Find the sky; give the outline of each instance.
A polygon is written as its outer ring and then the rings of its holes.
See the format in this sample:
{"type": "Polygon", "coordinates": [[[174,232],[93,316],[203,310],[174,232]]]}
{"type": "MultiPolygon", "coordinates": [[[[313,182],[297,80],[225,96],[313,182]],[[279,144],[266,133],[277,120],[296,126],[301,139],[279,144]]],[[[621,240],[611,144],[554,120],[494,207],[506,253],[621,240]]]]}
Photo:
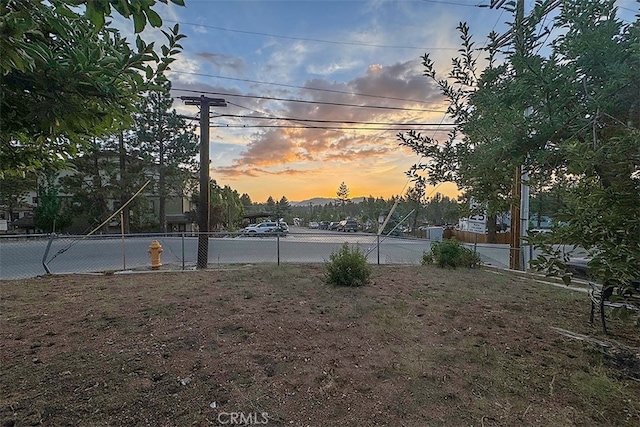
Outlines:
{"type": "MultiPolygon", "coordinates": [[[[179,96],[204,96],[226,99],[227,107],[213,107],[210,132],[210,175],[221,185],[229,185],[240,193],[248,193],[254,202],[264,202],[269,196],[296,201],[317,197],[334,197],[342,181],[348,186],[350,197],[372,196],[388,198],[393,195],[404,194],[411,183],[404,172],[421,159],[407,148],[399,146],[398,133],[411,129],[444,140],[451,123],[444,114],[447,104],[431,80],[423,75],[422,55],[428,53],[435,62],[439,76],[445,77],[460,45],[458,23],[467,22],[477,46],[483,46],[490,31],[504,32],[511,17],[508,12],[487,8],[491,0],[459,0],[451,1],[407,0],[278,1],[266,0],[185,0],[186,7],[159,4],[156,9],[163,18],[165,27],[180,23],[180,31],[188,37],[181,41],[183,49],[167,74],[172,82],[175,108],[182,114],[196,117],[197,107],[185,106],[179,96]]],[[[427,196],[439,192],[454,197],[458,194],[454,184],[448,183],[427,189],[427,196]]],[[[618,1],[631,17],[637,6],[633,0],[618,1]]],[[[145,30],[144,39],[157,37],[158,33],[145,30]]],[[[533,1],[527,0],[525,10],[532,9],[533,1]]]]}

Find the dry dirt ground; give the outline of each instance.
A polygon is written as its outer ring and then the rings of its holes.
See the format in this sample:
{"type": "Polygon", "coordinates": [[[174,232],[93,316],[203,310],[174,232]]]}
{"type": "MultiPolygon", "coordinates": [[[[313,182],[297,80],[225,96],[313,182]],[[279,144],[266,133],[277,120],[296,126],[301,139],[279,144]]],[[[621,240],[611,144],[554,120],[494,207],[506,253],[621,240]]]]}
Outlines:
{"type": "Polygon", "coordinates": [[[183,426],[234,425],[300,426],[391,426],[640,425],[640,370],[638,329],[612,320],[610,337],[588,324],[589,304],[587,294],[483,270],[441,270],[434,267],[374,266],[373,283],[361,288],[335,288],[323,283],[323,265],[265,265],[213,271],[91,276],[73,275],[0,282],[0,426],[48,425],[53,426],[183,426]],[[567,337],[554,327],[619,345],[604,348],[591,342],[567,337]]]}

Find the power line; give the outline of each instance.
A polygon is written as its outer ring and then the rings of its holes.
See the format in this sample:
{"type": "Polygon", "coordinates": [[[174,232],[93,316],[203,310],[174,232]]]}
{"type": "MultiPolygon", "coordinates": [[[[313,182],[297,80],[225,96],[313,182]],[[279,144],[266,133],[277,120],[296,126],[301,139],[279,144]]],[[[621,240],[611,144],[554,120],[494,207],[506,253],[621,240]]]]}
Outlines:
{"type": "Polygon", "coordinates": [[[437,110],[402,107],[392,107],[380,106],[364,105],[332,102],[316,101],[294,99],[263,96],[227,93],[223,92],[188,90],[190,89],[171,88],[176,91],[214,95],[232,97],[269,100],[300,103],[318,105],[323,105],[340,106],[362,108],[406,111],[429,112],[445,113],[445,110],[437,110]]]}
{"type": "Polygon", "coordinates": [[[305,41],[339,45],[344,45],[368,47],[401,49],[422,50],[456,50],[456,48],[440,47],[425,47],[413,46],[391,45],[372,44],[368,43],[330,40],[280,35],[269,33],[234,29],[216,26],[202,24],[165,20],[168,22],[178,23],[182,25],[188,25],[229,32],[270,37],[290,40],[305,41]]]}
{"type": "Polygon", "coordinates": [[[440,0],[421,0],[422,2],[429,3],[436,3],[441,4],[458,6],[469,7],[480,7],[481,5],[476,2],[476,4],[464,3],[452,2],[440,0]]]}
{"type": "MultiPolygon", "coordinates": [[[[273,115],[256,109],[252,109],[238,104],[232,103],[232,105],[236,106],[236,107],[257,113],[261,114],[265,116],[270,116],[274,117],[273,115]]],[[[297,122],[300,124],[303,124],[299,122],[297,122]]]]}
{"type": "Polygon", "coordinates": [[[352,124],[363,125],[386,126],[438,126],[442,125],[449,126],[455,126],[455,124],[429,123],[404,123],[382,122],[368,122],[344,120],[333,120],[311,119],[276,117],[252,116],[228,114],[219,114],[212,117],[216,118],[225,117],[245,119],[279,120],[280,121],[306,122],[313,123],[333,123],[352,124]]]}
{"type": "MultiPolygon", "coordinates": [[[[455,126],[455,124],[428,124],[424,123],[416,124],[402,123],[394,124],[358,122],[323,121],[319,120],[284,118],[280,118],[237,116],[238,118],[261,119],[289,121],[297,122],[326,123],[337,123],[365,125],[370,125],[375,127],[330,126],[322,125],[308,125],[303,123],[299,125],[254,125],[234,124],[214,123],[209,126],[213,128],[229,128],[233,129],[244,128],[265,128],[288,129],[310,129],[333,130],[346,131],[357,130],[380,131],[398,131],[411,126],[438,126],[435,128],[426,128],[422,131],[432,131],[436,132],[440,131],[439,127],[444,126],[455,126]],[[393,127],[379,127],[381,126],[395,126],[393,127]]],[[[197,117],[193,117],[182,115],[177,116],[187,120],[201,120],[197,117]]],[[[214,118],[220,118],[217,114],[214,118]]]]}
{"type": "Polygon", "coordinates": [[[220,79],[268,85],[283,87],[306,90],[341,94],[346,95],[368,97],[380,99],[393,100],[426,104],[429,102],[421,100],[403,98],[391,97],[353,92],[342,91],[330,89],[325,89],[288,84],[267,82],[249,79],[236,78],[224,76],[210,74],[181,71],[173,71],[172,69],[171,73],[191,75],[205,77],[217,78],[220,79]]]}
{"type": "MultiPolygon", "coordinates": [[[[216,128],[265,128],[288,129],[309,129],[332,130],[346,131],[355,130],[378,131],[398,131],[403,129],[398,127],[392,128],[377,127],[373,128],[369,127],[355,127],[333,126],[318,126],[308,125],[304,126],[284,125],[239,125],[217,124],[213,124],[209,127],[216,128]]],[[[427,128],[422,131],[438,131],[438,129],[431,129],[427,128]]]]}

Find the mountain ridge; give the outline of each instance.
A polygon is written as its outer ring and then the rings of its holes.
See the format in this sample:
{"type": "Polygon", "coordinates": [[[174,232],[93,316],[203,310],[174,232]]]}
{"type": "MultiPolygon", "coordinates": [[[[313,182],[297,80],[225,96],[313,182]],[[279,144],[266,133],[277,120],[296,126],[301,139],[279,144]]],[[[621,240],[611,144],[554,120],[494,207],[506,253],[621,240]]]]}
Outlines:
{"type": "MultiPolygon", "coordinates": [[[[320,206],[336,202],[336,198],[318,197],[307,199],[300,201],[294,201],[289,203],[293,206],[307,206],[310,204],[314,206],[320,206]]],[[[348,199],[354,203],[359,203],[363,201],[366,197],[355,197],[348,199]]]]}

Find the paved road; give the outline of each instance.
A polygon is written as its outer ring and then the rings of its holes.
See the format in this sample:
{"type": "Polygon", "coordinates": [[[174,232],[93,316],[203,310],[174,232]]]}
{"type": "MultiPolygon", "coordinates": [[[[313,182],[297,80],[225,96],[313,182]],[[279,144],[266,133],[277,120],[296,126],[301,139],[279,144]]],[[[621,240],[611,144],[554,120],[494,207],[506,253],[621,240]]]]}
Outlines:
{"type": "MultiPolygon", "coordinates": [[[[221,264],[276,262],[286,263],[307,262],[323,262],[345,242],[364,251],[370,263],[395,264],[419,264],[423,252],[430,249],[430,241],[422,239],[407,239],[394,237],[380,238],[379,251],[377,247],[377,236],[365,233],[341,233],[292,227],[290,234],[279,239],[275,237],[249,237],[234,235],[209,239],[208,263],[212,266],[221,264]]],[[[163,247],[162,264],[181,268],[184,260],[185,268],[193,268],[197,258],[197,237],[139,235],[126,237],[124,244],[119,236],[92,236],[88,238],[60,236],[53,240],[47,258],[47,264],[52,273],[93,272],[149,267],[150,261],[147,249],[152,240],[157,239],[163,247]]],[[[10,279],[31,277],[46,274],[42,261],[48,242],[47,236],[25,239],[0,239],[0,279],[10,279]]],[[[483,262],[504,267],[508,265],[509,251],[507,245],[478,245],[477,250],[483,262]]]]}

